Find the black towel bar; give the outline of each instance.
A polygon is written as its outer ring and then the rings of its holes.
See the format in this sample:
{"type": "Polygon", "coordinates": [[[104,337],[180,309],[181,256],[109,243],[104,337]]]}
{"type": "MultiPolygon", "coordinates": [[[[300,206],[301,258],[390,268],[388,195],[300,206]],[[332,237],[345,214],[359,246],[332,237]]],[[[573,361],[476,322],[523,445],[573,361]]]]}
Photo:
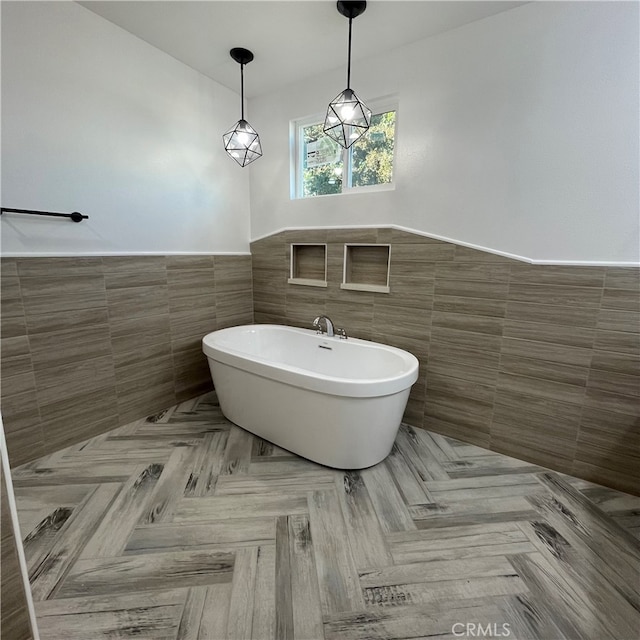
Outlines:
{"type": "Polygon", "coordinates": [[[37,215],[69,218],[74,222],[80,222],[84,219],[88,219],[88,216],[78,212],[66,213],[62,213],[24,209],[6,208],[2,207],[0,210],[0,215],[6,213],[30,214],[37,215]]]}

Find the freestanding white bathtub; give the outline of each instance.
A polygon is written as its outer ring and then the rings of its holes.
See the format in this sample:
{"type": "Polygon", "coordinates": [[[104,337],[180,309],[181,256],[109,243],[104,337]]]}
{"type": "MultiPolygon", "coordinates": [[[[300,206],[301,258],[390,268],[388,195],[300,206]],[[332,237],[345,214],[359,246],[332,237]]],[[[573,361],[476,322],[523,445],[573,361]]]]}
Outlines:
{"type": "Polygon", "coordinates": [[[328,337],[309,330],[277,325],[246,325],[214,331],[203,338],[203,351],[207,357],[222,412],[229,420],[262,438],[313,461],[340,469],[357,469],[375,465],[391,452],[412,385],[418,377],[418,361],[411,353],[389,346],[353,338],[328,337]]]}

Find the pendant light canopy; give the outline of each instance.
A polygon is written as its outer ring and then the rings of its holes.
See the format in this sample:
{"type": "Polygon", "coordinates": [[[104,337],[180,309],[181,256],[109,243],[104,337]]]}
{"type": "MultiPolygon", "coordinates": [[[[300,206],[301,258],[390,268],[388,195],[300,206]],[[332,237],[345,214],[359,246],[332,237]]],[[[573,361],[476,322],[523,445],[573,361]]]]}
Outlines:
{"type": "Polygon", "coordinates": [[[227,153],[243,167],[247,165],[262,156],[262,150],[260,140],[257,133],[253,128],[244,118],[244,66],[253,60],[254,57],[252,52],[243,48],[234,48],[230,50],[230,56],[241,66],[241,119],[228,131],[223,136],[224,146],[227,153]]]}
{"type": "Polygon", "coordinates": [[[350,86],[352,25],[353,19],[363,13],[366,8],[366,1],[337,1],[338,12],[349,19],[349,33],[347,79],[347,88],[332,100],[328,107],[323,129],[325,133],[345,148],[348,148],[369,129],[371,118],[371,111],[357,96],[350,86]]]}

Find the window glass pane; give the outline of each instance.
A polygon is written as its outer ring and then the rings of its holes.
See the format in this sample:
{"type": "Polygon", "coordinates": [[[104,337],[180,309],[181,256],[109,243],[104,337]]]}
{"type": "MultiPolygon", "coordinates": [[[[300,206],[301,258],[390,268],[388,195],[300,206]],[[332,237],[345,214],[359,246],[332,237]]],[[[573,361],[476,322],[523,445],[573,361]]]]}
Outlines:
{"type": "Polygon", "coordinates": [[[390,183],[393,177],[394,140],[396,112],[390,111],[372,116],[370,128],[351,148],[351,186],[356,187],[390,183]]]}
{"type": "Polygon", "coordinates": [[[332,139],[324,134],[322,123],[302,127],[302,197],[341,193],[342,189],[343,163],[343,156],[341,147],[332,139]]]}

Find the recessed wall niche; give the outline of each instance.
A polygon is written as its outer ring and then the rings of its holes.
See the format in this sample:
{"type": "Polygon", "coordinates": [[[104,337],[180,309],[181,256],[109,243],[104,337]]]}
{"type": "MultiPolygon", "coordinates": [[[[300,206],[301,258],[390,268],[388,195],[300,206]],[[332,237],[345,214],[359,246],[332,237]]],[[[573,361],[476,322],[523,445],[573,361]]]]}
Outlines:
{"type": "Polygon", "coordinates": [[[290,246],[290,276],[287,283],[292,284],[321,287],[327,287],[327,244],[292,243],[290,246]]]}
{"type": "Polygon", "coordinates": [[[356,290],[374,292],[389,293],[390,245],[386,244],[344,244],[344,264],[342,289],[356,290]]]}

